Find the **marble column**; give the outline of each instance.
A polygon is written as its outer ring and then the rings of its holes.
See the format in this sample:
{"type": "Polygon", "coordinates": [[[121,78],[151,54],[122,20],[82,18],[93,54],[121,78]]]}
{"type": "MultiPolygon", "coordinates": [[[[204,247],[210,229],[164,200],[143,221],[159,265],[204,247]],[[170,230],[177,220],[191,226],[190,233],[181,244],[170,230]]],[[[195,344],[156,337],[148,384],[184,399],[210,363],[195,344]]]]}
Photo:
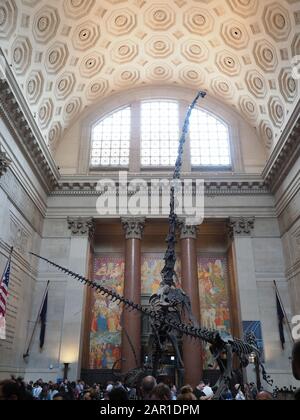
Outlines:
{"type": "MultiPolygon", "coordinates": [[[[237,218],[230,218],[228,222],[228,232],[232,242],[233,263],[234,262],[237,279],[236,289],[236,301],[239,313],[237,318],[241,324],[240,326],[234,326],[234,329],[239,329],[243,338],[243,321],[260,321],[260,315],[257,283],[256,276],[256,271],[252,239],[252,234],[255,224],[255,217],[239,217],[237,218]]],[[[256,378],[253,372],[253,366],[249,366],[247,370],[248,382],[255,382],[256,378]]]]}
{"type": "MultiPolygon", "coordinates": [[[[145,223],[145,219],[141,218],[123,218],[122,223],[126,238],[125,253],[125,273],[124,294],[125,298],[139,304],[141,303],[141,241],[145,223]]],[[[125,373],[132,369],[140,366],[141,360],[141,314],[136,311],[129,311],[124,309],[123,315],[122,344],[122,372],[125,373]]]]}
{"type": "Polygon", "coordinates": [[[254,228],[255,218],[249,217],[241,217],[239,218],[230,218],[228,225],[229,236],[233,242],[233,250],[238,283],[237,291],[240,305],[241,317],[241,321],[259,320],[260,318],[258,300],[256,276],[256,272],[252,241],[252,232],[254,228]]]}
{"type": "MultiPolygon", "coordinates": [[[[197,254],[197,226],[188,226],[182,223],[181,228],[181,256],[182,278],[182,287],[183,289],[191,299],[192,311],[196,320],[200,325],[200,320],[201,316],[200,307],[199,284],[198,279],[197,254]]],[[[202,380],[203,370],[203,363],[202,346],[200,341],[192,340],[184,336],[183,343],[183,358],[185,369],[185,383],[195,387],[202,380]]]]}
{"type": "MultiPolygon", "coordinates": [[[[86,289],[83,285],[72,278],[68,276],[65,297],[65,305],[61,343],[60,364],[69,363],[68,379],[74,381],[79,379],[81,375],[81,364],[82,348],[84,329],[84,321],[86,293],[86,289]]],[[[71,270],[85,276],[88,270],[90,245],[89,242],[93,236],[94,228],[94,223],[92,218],[68,218],[68,226],[71,231],[71,242],[69,260],[69,266],[71,270]]]]}

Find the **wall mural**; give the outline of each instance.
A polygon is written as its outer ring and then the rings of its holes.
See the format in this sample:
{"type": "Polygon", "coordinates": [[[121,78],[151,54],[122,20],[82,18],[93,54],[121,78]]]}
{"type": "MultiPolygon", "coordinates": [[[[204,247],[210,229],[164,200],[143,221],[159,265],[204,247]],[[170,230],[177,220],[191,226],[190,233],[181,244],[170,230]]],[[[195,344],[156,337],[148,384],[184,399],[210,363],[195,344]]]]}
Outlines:
{"type": "MultiPolygon", "coordinates": [[[[90,369],[111,369],[115,363],[121,359],[121,321],[122,309],[108,298],[103,297],[93,291],[92,302],[92,312],[90,332],[90,369]]],[[[95,257],[94,262],[94,280],[105,286],[114,290],[119,294],[123,295],[124,283],[124,258],[120,257],[95,257]]],[[[116,369],[121,368],[117,364],[116,369]]]]}
{"type": "MultiPolygon", "coordinates": [[[[202,325],[210,329],[216,329],[230,332],[230,312],[229,297],[227,285],[227,260],[226,256],[208,257],[198,256],[198,274],[202,325]]],[[[149,296],[157,292],[161,279],[160,273],[164,266],[163,254],[148,254],[143,256],[142,261],[142,295],[149,296]]],[[[204,365],[205,369],[214,368],[214,362],[207,346],[204,356],[204,365]]],[[[179,279],[181,278],[181,263],[179,259],[177,262],[177,267],[176,271],[179,279]]]]}
{"type": "MultiPolygon", "coordinates": [[[[227,268],[227,257],[206,257],[198,256],[198,271],[199,287],[201,311],[201,325],[211,329],[216,329],[230,332],[230,311],[229,296],[227,284],[228,273],[227,268]]],[[[209,347],[208,345],[204,357],[204,368],[206,369],[214,367],[214,361],[209,351],[209,347]]]]}
{"type": "MultiPolygon", "coordinates": [[[[198,256],[198,273],[201,309],[201,315],[202,325],[208,328],[221,330],[230,332],[230,312],[229,297],[227,285],[227,260],[226,256],[210,257],[198,256]]],[[[90,369],[111,369],[115,362],[121,359],[121,317],[122,311],[118,305],[105,298],[94,293],[92,299],[92,315],[90,333],[90,369]]],[[[121,257],[96,257],[94,261],[94,280],[114,290],[123,295],[125,259],[121,257]]],[[[150,296],[158,291],[161,280],[161,271],[164,265],[163,254],[147,254],[142,257],[142,296],[150,296]]],[[[208,346],[204,354],[204,369],[215,368],[208,346]]],[[[176,269],[179,280],[181,276],[181,264],[179,259],[176,269]]]]}
{"type": "MultiPolygon", "coordinates": [[[[141,273],[142,273],[141,277],[142,285],[142,296],[151,296],[157,292],[159,288],[161,281],[161,272],[164,267],[164,254],[147,254],[142,257],[142,268],[141,273]]],[[[177,260],[175,268],[178,278],[180,280],[181,272],[181,263],[177,260]]]]}

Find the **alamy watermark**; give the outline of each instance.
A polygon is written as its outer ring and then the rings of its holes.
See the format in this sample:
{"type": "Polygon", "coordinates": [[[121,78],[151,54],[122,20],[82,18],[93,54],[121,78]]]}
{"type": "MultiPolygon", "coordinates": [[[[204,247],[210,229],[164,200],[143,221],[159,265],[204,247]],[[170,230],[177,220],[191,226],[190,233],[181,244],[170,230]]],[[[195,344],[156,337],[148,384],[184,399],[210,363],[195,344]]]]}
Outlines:
{"type": "Polygon", "coordinates": [[[195,180],[191,179],[176,180],[162,179],[155,179],[147,180],[138,178],[128,181],[128,172],[119,172],[119,177],[117,181],[112,179],[105,179],[98,181],[96,189],[99,193],[96,206],[99,216],[115,216],[128,217],[132,216],[147,217],[164,217],[169,215],[170,209],[170,196],[172,188],[174,188],[175,202],[175,214],[188,225],[201,225],[204,219],[204,179],[199,179],[195,180]]]}
{"type": "Polygon", "coordinates": [[[300,340],[300,315],[297,315],[292,318],[292,327],[293,325],[292,331],[293,339],[297,341],[298,340],[300,340]]]}

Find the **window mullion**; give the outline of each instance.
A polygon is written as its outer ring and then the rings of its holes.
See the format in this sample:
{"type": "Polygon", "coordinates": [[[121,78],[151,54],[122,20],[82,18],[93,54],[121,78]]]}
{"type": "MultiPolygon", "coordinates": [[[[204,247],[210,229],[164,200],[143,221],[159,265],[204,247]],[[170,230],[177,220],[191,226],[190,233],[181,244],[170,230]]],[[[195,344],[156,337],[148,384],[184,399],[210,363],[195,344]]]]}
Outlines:
{"type": "Polygon", "coordinates": [[[130,150],[130,154],[129,171],[135,173],[140,172],[141,168],[141,107],[141,102],[134,102],[131,107],[131,129],[130,150]]]}
{"type": "MultiPolygon", "coordinates": [[[[186,142],[184,150],[183,161],[182,171],[187,173],[191,172],[191,164],[190,143],[190,138],[189,131],[186,137],[186,142]]],[[[180,136],[181,134],[183,125],[184,125],[185,120],[186,116],[187,104],[180,102],[179,107],[179,116],[180,136]]]]}

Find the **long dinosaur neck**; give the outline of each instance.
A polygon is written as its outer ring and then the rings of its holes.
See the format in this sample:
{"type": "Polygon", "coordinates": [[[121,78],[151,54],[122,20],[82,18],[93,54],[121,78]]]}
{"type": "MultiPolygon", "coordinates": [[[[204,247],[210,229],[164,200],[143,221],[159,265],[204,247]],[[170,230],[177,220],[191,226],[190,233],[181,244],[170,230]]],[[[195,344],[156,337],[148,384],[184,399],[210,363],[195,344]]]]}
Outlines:
{"type": "Polygon", "coordinates": [[[205,92],[200,91],[195,98],[191,105],[190,105],[185,119],[181,137],[179,142],[178,153],[173,176],[173,182],[171,187],[170,198],[169,230],[169,232],[166,241],[167,245],[167,249],[164,257],[165,265],[161,273],[162,279],[162,283],[170,286],[174,285],[176,258],[176,240],[177,218],[175,210],[175,192],[179,187],[179,183],[183,161],[184,148],[189,128],[191,114],[197,103],[200,97],[203,98],[207,95],[205,92]]]}

